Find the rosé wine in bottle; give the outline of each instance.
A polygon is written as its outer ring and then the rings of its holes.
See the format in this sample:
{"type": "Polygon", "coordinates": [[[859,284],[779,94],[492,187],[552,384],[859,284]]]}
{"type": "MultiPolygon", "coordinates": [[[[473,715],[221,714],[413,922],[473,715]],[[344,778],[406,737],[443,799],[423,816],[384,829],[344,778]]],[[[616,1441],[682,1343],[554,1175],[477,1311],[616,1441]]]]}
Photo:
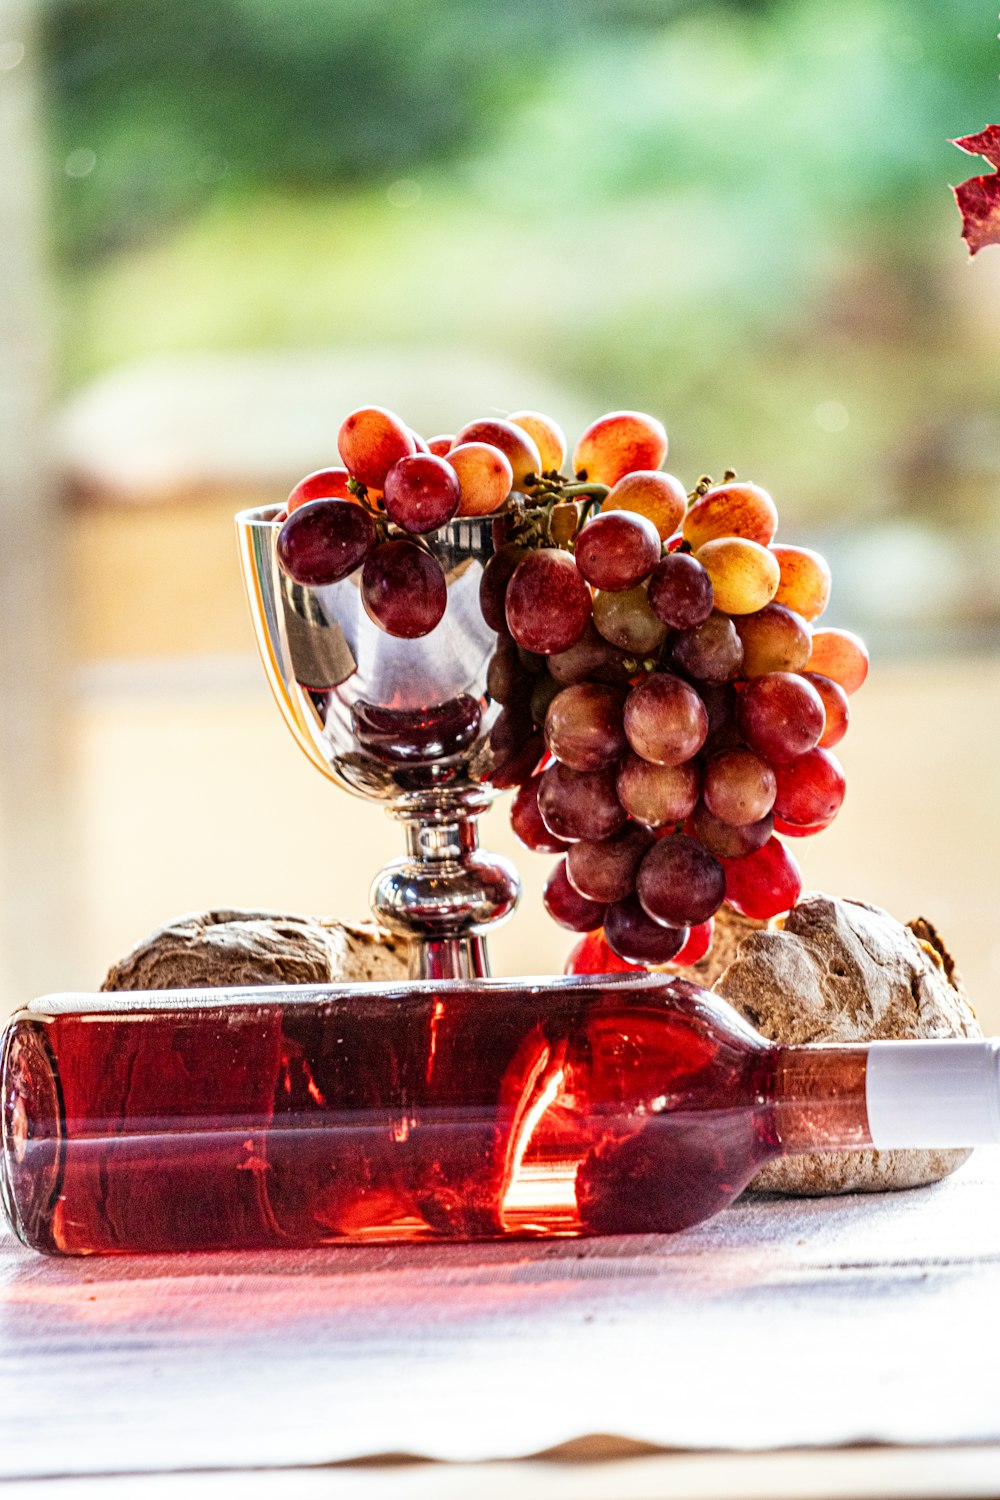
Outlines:
{"type": "Polygon", "coordinates": [[[2,1043],[2,1195],[9,1220],[26,1245],[48,1253],[73,1254],[310,1247],[336,1243],[680,1231],[705,1219],[733,1201],[765,1162],[786,1153],[871,1146],[966,1145],[1000,1139],[1000,1043],[960,1041],[779,1048],[755,1033],[726,1003],[685,981],[660,975],[567,978],[53,996],[36,1001],[9,1021],[2,1043]]]}

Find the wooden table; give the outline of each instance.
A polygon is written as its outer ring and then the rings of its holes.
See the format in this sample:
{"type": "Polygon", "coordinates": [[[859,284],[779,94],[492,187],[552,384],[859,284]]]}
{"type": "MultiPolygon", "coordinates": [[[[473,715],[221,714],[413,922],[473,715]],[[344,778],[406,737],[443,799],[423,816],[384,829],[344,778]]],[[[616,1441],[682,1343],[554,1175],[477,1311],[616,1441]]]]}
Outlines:
{"type": "Polygon", "coordinates": [[[683,1236],[411,1247],[345,1247],[310,1253],[47,1260],[0,1239],[0,1473],[7,1494],[45,1497],[206,1495],[340,1497],[518,1496],[518,1500],[628,1500],[632,1497],[978,1496],[1000,1494],[1000,1154],[982,1151],[952,1179],[936,1188],[895,1195],[802,1201],[745,1198],[715,1221],[683,1236]]]}

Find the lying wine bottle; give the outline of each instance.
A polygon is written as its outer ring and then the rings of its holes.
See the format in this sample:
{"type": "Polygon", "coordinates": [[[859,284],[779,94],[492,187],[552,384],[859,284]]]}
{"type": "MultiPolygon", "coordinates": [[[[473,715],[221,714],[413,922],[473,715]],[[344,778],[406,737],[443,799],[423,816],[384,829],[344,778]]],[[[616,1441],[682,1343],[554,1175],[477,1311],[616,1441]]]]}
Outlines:
{"type": "Polygon", "coordinates": [[[783,1154],[876,1146],[962,1146],[1000,1140],[1000,1041],[781,1047],[767,1042],[720,999],[684,981],[653,975],[517,981],[483,981],[58,996],[36,1001],[9,1022],[2,1043],[2,1190],[7,1216],[25,1243],[44,1252],[74,1254],[320,1246],[340,1242],[679,1231],[704,1220],[735,1198],[764,1163],[783,1154]]]}

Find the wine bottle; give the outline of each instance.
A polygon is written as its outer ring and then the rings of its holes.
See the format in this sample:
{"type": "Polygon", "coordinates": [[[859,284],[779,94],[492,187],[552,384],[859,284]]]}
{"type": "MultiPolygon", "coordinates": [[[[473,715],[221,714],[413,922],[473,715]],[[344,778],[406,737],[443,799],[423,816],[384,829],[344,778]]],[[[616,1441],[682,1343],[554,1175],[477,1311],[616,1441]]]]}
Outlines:
{"type": "Polygon", "coordinates": [[[765,1041],[722,1000],[679,978],[623,976],[57,996],[37,1000],[9,1021],[2,1040],[2,1195],[8,1219],[27,1245],[49,1253],[71,1254],[308,1247],[343,1242],[680,1231],[707,1218],[733,1200],[766,1162],[784,1154],[869,1147],[967,1146],[1000,1139],[1000,1042],[956,1041],[784,1047],[765,1041]]]}

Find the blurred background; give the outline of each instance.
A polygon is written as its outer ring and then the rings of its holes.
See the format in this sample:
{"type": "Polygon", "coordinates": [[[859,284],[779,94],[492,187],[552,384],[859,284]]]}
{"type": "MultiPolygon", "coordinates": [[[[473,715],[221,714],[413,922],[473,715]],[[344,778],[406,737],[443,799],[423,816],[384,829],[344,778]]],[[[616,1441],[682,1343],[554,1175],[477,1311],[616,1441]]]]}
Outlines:
{"type": "MultiPolygon", "coordinates": [[[[773,492],[784,538],[823,549],[836,578],[829,620],[867,635],[875,662],[843,747],[849,797],[834,829],[799,848],[808,884],[932,918],[954,950],[988,1027],[1000,1029],[1000,963],[995,856],[1000,830],[1000,341],[1000,249],[968,262],[948,185],[981,170],[947,143],[1000,117],[995,4],[966,0],[400,0],[0,0],[0,884],[0,1011],[45,988],[94,989],[110,963],[152,928],[185,909],[241,905],[362,917],[369,875],[397,850],[398,832],[378,811],[333,789],[300,757],[272,706],[257,667],[236,568],[231,512],[282,496],[304,471],[334,462],[338,423],[358,403],[389,404],[427,436],[487,413],[536,406],[574,434],[606,408],[635,407],[658,414],[671,432],[669,467],[686,481],[730,467],[773,492]]],[[[502,802],[483,828],[486,845],[516,854],[527,887],[523,910],[493,943],[499,973],[557,971],[570,942],[539,910],[548,859],[515,850],[502,802]]]]}

